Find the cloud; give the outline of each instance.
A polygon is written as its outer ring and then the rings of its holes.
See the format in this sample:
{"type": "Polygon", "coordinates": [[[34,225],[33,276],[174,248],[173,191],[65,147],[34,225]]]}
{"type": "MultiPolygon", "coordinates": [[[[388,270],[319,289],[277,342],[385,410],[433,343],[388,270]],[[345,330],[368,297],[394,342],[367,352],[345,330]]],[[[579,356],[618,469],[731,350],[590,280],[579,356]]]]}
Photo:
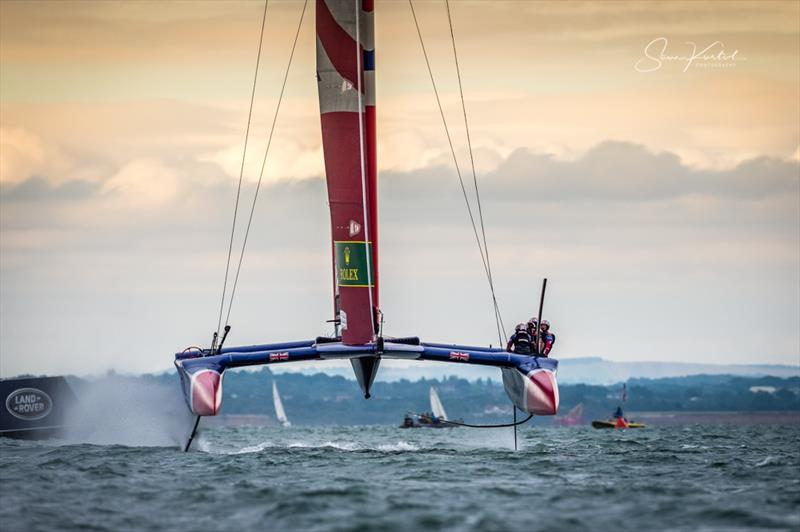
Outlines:
{"type": "Polygon", "coordinates": [[[5,187],[0,193],[2,200],[8,202],[45,202],[51,200],[80,200],[89,198],[95,194],[98,188],[96,184],[83,181],[69,181],[59,185],[52,183],[42,176],[32,176],[25,180],[10,186],[5,187]]]}
{"type": "MultiPolygon", "coordinates": [[[[595,354],[618,360],[700,358],[710,361],[797,361],[800,298],[798,244],[798,3],[739,2],[726,4],[636,3],[622,15],[614,3],[462,2],[452,6],[464,90],[498,295],[508,323],[529,317],[541,276],[552,279],[547,311],[559,330],[560,354],[595,354]],[[689,70],[674,63],[647,75],[633,69],[647,42],[662,35],[679,54],[686,40],[707,43],[721,40],[741,58],[733,68],[689,70]]],[[[175,344],[204,342],[216,322],[259,27],[257,3],[172,3],[154,11],[142,3],[50,2],[0,2],[0,116],[0,372],[150,370],[167,366],[175,344]],[[64,341],[86,332],[92,341],[64,341]]],[[[389,331],[451,341],[495,343],[486,283],[407,3],[380,2],[376,19],[383,302],[389,331]]],[[[314,70],[313,16],[306,17],[282,106],[240,280],[232,341],[253,342],[325,334],[330,311],[329,228],[314,70]]],[[[300,4],[270,2],[238,228],[247,216],[300,4]]],[[[418,12],[469,197],[473,197],[457,81],[445,11],[441,4],[418,2],[418,12]]]]}
{"type": "Polygon", "coordinates": [[[683,164],[678,156],[669,152],[652,153],[644,147],[630,143],[609,141],[596,146],[575,161],[566,161],[520,149],[511,154],[496,171],[486,177],[504,185],[490,188],[494,193],[513,197],[515,188],[506,186],[506,179],[527,187],[539,200],[601,200],[660,199],[696,195],[721,197],[762,198],[766,196],[791,194],[800,188],[800,177],[796,163],[765,157],[746,161],[729,170],[706,170],[694,169],[683,164]]]}
{"type": "Polygon", "coordinates": [[[0,131],[0,182],[4,185],[19,183],[33,174],[47,169],[52,173],[54,166],[53,162],[64,157],[56,146],[48,145],[41,138],[22,128],[2,127],[0,131]]]}
{"type": "Polygon", "coordinates": [[[125,164],[122,168],[103,183],[101,193],[110,196],[129,207],[140,208],[157,208],[175,204],[183,184],[177,171],[160,161],[151,159],[135,159],[125,164]]]}
{"type": "MultiPolygon", "coordinates": [[[[668,152],[655,153],[633,143],[605,142],[569,162],[521,149],[503,159],[495,172],[479,176],[495,281],[507,328],[531,314],[541,277],[551,278],[546,312],[559,331],[559,356],[597,355],[616,360],[696,360],[747,363],[759,352],[759,361],[792,362],[800,346],[797,329],[800,295],[798,247],[800,220],[796,163],[761,157],[726,171],[698,171],[668,152]],[[739,334],[743,314],[748,318],[748,334],[739,334]]],[[[189,159],[134,159],[120,165],[97,185],[77,180],[58,185],[37,176],[2,191],[0,214],[0,317],[0,372],[4,375],[26,372],[151,371],[169,367],[170,354],[185,344],[205,342],[216,323],[236,186],[217,164],[189,159]],[[77,331],[91,330],[86,342],[63,342],[77,331]]],[[[432,166],[404,172],[385,172],[381,175],[380,204],[382,299],[389,335],[417,334],[430,340],[497,343],[486,282],[455,173],[450,166],[432,166]]],[[[319,178],[266,182],[260,194],[232,316],[234,331],[231,341],[243,344],[327,334],[330,309],[329,219],[325,182],[319,178]]],[[[247,182],[242,192],[238,229],[243,230],[255,184],[247,182]]],[[[241,241],[241,232],[234,244],[234,266],[241,241]]]]}
{"type": "MultiPolygon", "coordinates": [[[[761,154],[784,159],[797,151],[798,78],[797,4],[736,2],[724,8],[645,2],[621,16],[617,5],[501,2],[463,2],[452,6],[466,105],[480,172],[492,171],[511,151],[521,148],[570,160],[607,138],[631,141],[679,155],[689,166],[727,169],[761,154]],[[675,62],[649,76],[633,69],[646,43],[659,36],[668,37],[676,55],[684,52],[685,41],[710,42],[721,40],[743,58],[731,69],[694,69],[686,74],[675,62]]],[[[45,146],[28,145],[21,160],[9,147],[3,149],[18,170],[2,169],[3,181],[13,174],[15,182],[35,174],[54,179],[93,179],[120,165],[132,158],[168,158],[180,153],[220,164],[230,176],[237,177],[259,31],[259,5],[249,2],[201,3],[188,10],[181,2],[150,12],[142,4],[42,3],[2,3],[0,42],[3,128],[23,130],[45,146]],[[70,160],[93,161],[89,168],[52,168],[62,150],[70,160]]],[[[449,153],[407,2],[382,2],[377,9],[377,82],[381,169],[402,172],[449,163],[449,153]]],[[[276,133],[273,155],[266,179],[307,178],[322,172],[314,60],[313,16],[305,18],[276,133]]],[[[270,4],[254,113],[254,166],[271,119],[300,6],[294,1],[270,4]]],[[[445,12],[441,4],[421,2],[418,7],[440,94],[458,151],[464,149],[459,92],[445,12]]],[[[245,173],[251,181],[258,168],[245,173]]]]}

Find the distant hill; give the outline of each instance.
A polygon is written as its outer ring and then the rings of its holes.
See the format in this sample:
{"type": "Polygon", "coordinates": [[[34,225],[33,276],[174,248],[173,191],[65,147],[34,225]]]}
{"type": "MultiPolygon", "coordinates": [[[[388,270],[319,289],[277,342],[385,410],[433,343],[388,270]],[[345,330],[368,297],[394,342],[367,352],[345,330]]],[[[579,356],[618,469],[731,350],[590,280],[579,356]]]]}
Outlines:
{"type": "MultiPolygon", "coordinates": [[[[648,378],[652,379],[698,375],[722,375],[752,377],[772,376],[781,377],[800,377],[800,366],[759,364],[755,365],[716,364],[675,362],[619,362],[606,360],[599,357],[559,358],[559,383],[580,383],[604,385],[625,381],[634,378],[648,378]]],[[[429,362],[413,362],[385,360],[377,377],[378,381],[393,382],[405,379],[413,381],[421,379],[442,379],[453,376],[470,380],[485,379],[501,382],[501,374],[496,368],[429,362]]],[[[349,363],[343,362],[339,364],[327,364],[323,370],[326,374],[340,376],[349,379],[355,379],[349,363]]],[[[308,375],[320,373],[320,366],[307,366],[299,372],[308,375]]],[[[276,373],[298,372],[296,366],[287,365],[276,370],[276,373]]]]}
{"type": "Polygon", "coordinates": [[[620,362],[610,361],[597,357],[560,359],[559,370],[559,381],[565,383],[610,384],[636,378],[654,379],[695,375],[722,375],[752,377],[772,376],[779,377],[800,377],[800,366],[759,364],[755,365],[713,364],[676,362],[620,362]]]}

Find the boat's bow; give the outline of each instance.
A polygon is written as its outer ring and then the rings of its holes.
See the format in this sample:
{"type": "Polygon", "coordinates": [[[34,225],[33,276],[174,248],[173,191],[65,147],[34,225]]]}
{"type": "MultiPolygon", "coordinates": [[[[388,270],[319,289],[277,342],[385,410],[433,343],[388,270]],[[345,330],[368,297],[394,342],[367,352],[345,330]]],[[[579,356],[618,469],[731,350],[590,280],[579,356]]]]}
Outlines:
{"type": "Polygon", "coordinates": [[[503,381],[505,389],[515,406],[524,412],[537,415],[556,415],[559,404],[559,393],[556,375],[557,361],[545,358],[531,357],[529,361],[525,361],[512,368],[502,368],[503,381]]]}
{"type": "Polygon", "coordinates": [[[176,360],[175,365],[180,376],[185,400],[192,413],[198,416],[213,416],[218,414],[221,407],[222,397],[222,384],[224,368],[215,357],[206,357],[191,360],[188,364],[182,360],[176,360]]]}

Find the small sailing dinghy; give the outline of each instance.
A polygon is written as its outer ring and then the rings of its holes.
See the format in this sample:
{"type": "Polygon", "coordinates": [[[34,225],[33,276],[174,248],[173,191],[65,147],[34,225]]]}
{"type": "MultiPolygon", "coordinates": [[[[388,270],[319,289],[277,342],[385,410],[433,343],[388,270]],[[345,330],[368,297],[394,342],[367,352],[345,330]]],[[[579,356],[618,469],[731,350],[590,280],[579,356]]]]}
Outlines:
{"type": "MultiPolygon", "coordinates": [[[[223,348],[230,326],[226,324],[224,333],[216,332],[210,348],[189,348],[176,354],[174,362],[180,376],[187,405],[196,417],[195,432],[201,416],[217,416],[222,405],[222,382],[225,370],[241,367],[321,360],[349,360],[365,399],[369,398],[381,361],[387,358],[499,367],[505,389],[516,408],[530,415],[556,415],[559,401],[556,373],[558,362],[545,356],[514,354],[501,348],[426,342],[415,336],[393,338],[383,334],[383,310],[380,303],[376,118],[374,0],[316,0],[316,64],[322,136],[331,226],[333,309],[334,336],[302,340],[223,348]]],[[[482,255],[490,286],[494,292],[484,237],[482,255]]],[[[499,312],[493,295],[498,322],[499,312]]],[[[481,242],[473,224],[479,247],[481,242]]]]}
{"type": "Polygon", "coordinates": [[[276,383],[273,381],[272,393],[273,397],[273,402],[276,418],[283,427],[290,427],[291,423],[288,419],[285,412],[281,397],[278,391],[276,383]]]}
{"type": "Polygon", "coordinates": [[[448,418],[447,414],[435,388],[431,385],[429,394],[430,400],[430,412],[417,414],[406,414],[400,428],[452,428],[463,424],[463,420],[459,419],[451,422],[448,418]]]}

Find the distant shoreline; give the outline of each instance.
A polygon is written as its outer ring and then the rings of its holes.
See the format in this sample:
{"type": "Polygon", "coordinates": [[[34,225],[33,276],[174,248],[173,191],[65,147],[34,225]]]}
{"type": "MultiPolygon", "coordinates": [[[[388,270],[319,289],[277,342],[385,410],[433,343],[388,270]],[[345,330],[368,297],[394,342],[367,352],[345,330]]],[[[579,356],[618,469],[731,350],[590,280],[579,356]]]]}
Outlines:
{"type": "Polygon", "coordinates": [[[662,426],[667,425],[721,424],[730,425],[768,425],[781,424],[800,425],[800,410],[792,411],[774,411],[756,412],[752,411],[732,412],[721,411],[713,412],[670,411],[660,412],[627,412],[628,417],[635,420],[662,426]]]}

